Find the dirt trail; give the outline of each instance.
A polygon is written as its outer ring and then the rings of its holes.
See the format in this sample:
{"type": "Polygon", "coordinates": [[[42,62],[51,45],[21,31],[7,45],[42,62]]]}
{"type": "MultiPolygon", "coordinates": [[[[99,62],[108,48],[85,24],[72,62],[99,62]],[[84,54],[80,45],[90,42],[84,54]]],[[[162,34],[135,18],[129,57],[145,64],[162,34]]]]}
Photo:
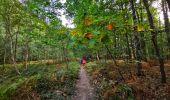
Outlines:
{"type": "Polygon", "coordinates": [[[77,81],[76,90],[76,95],[74,96],[74,100],[95,100],[93,99],[94,97],[94,90],[92,86],[90,85],[89,78],[84,68],[82,66],[80,70],[79,80],[77,81]]]}

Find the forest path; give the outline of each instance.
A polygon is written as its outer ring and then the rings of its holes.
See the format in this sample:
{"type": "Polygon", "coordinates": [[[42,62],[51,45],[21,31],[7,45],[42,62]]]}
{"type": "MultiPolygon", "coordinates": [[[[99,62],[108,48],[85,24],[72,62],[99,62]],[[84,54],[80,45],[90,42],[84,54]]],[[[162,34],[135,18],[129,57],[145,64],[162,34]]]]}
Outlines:
{"type": "Polygon", "coordinates": [[[79,76],[79,80],[77,80],[76,89],[76,93],[74,97],[74,100],[94,100],[94,90],[89,81],[90,81],[89,78],[89,77],[86,72],[84,68],[82,67],[81,67],[79,76]]]}

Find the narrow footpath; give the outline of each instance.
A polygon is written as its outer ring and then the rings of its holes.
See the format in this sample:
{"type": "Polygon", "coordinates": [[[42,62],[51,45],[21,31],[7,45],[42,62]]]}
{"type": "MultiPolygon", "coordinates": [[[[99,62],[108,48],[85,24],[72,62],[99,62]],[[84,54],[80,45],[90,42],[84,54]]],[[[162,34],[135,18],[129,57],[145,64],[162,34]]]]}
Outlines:
{"type": "Polygon", "coordinates": [[[79,76],[79,80],[77,80],[76,89],[76,95],[74,96],[74,100],[95,100],[93,99],[94,97],[94,90],[89,81],[89,77],[86,72],[84,68],[82,67],[81,67],[79,76]]]}

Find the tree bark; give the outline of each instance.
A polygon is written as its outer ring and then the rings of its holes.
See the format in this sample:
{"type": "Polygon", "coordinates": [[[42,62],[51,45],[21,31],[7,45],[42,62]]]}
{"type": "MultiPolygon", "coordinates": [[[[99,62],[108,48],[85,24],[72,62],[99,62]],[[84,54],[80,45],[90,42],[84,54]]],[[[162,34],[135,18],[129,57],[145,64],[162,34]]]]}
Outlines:
{"type": "Polygon", "coordinates": [[[141,46],[139,36],[140,36],[138,32],[137,31],[137,23],[136,10],[135,9],[133,0],[130,0],[131,7],[132,11],[133,20],[134,26],[134,38],[135,42],[136,54],[136,60],[137,70],[137,74],[138,76],[142,75],[141,69],[142,71],[141,58],[141,46]]]}
{"type": "Polygon", "coordinates": [[[17,58],[17,52],[18,40],[19,29],[20,29],[18,24],[18,29],[16,34],[15,37],[15,49],[14,53],[15,55],[14,56],[16,60],[17,58]]]}
{"type": "MultiPolygon", "coordinates": [[[[126,27],[125,38],[127,40],[125,40],[127,43],[127,56],[128,54],[127,61],[130,62],[128,61],[132,59],[131,49],[130,48],[129,41],[128,28],[126,27]]],[[[124,9],[122,5],[122,11],[127,10],[127,5],[125,3],[125,7],[124,9]]],[[[127,21],[128,20],[128,16],[126,15],[124,15],[124,20],[127,21]]],[[[126,24],[126,26],[127,26],[129,25],[126,24]]],[[[125,23],[126,23],[126,22],[125,21],[125,23]]]]}
{"type": "Polygon", "coordinates": [[[129,61],[132,57],[130,48],[129,41],[129,37],[128,39],[129,35],[128,37],[128,32],[125,33],[126,37],[127,47],[128,55],[128,59],[129,61]]]}
{"type": "Polygon", "coordinates": [[[28,66],[28,62],[29,52],[28,48],[29,50],[29,42],[30,41],[26,40],[25,49],[25,67],[27,70],[28,66]]]}
{"type": "Polygon", "coordinates": [[[4,47],[4,51],[3,64],[3,71],[5,69],[6,59],[6,46],[4,47]]]}
{"type": "MultiPolygon", "coordinates": [[[[144,38],[144,33],[142,32],[140,32],[141,42],[142,58],[143,60],[147,62],[147,53],[146,48],[147,50],[146,45],[144,38]]],[[[140,10],[139,8],[140,12],[139,17],[140,15],[139,19],[140,17],[139,22],[142,23],[143,21],[143,12],[142,1],[140,0],[140,10]]],[[[137,11],[136,10],[136,12],[137,12],[137,11]]]]}
{"type": "Polygon", "coordinates": [[[164,69],[164,62],[159,50],[157,42],[157,32],[155,30],[154,22],[153,21],[153,17],[149,9],[148,1],[147,0],[143,0],[144,5],[146,10],[149,22],[150,28],[154,30],[152,31],[151,32],[153,45],[156,52],[157,57],[158,57],[160,65],[160,69],[162,80],[161,81],[162,83],[166,83],[166,75],[164,69]]]}
{"type": "Polygon", "coordinates": [[[16,61],[14,51],[12,40],[12,36],[11,38],[11,42],[10,40],[11,44],[10,42],[10,48],[11,58],[12,64],[18,74],[20,74],[20,73],[16,65],[16,61]]]}
{"type": "MultiPolygon", "coordinates": [[[[68,65],[69,64],[68,57],[67,57],[67,49],[65,47],[63,47],[63,57],[64,57],[64,61],[66,63],[66,67],[68,69],[68,66],[70,66],[68,65]]],[[[63,45],[64,46],[64,45],[63,45]]]]}
{"type": "Polygon", "coordinates": [[[96,54],[96,58],[99,62],[100,59],[99,56],[99,52],[97,50],[96,54]]]}
{"type": "Polygon", "coordinates": [[[11,26],[11,22],[10,13],[6,15],[4,15],[2,16],[4,21],[4,26],[6,33],[5,31],[6,37],[6,45],[8,45],[7,48],[9,47],[10,49],[10,53],[9,51],[10,55],[10,59],[12,63],[12,65],[15,69],[17,74],[21,74],[20,73],[16,65],[16,61],[14,51],[13,40],[12,36],[13,37],[11,33],[12,27],[11,26]]]}
{"type": "Polygon", "coordinates": [[[168,4],[169,10],[170,12],[170,0],[166,0],[168,4]]]}
{"type": "Polygon", "coordinates": [[[169,22],[168,13],[167,14],[168,10],[166,6],[166,2],[163,0],[162,1],[162,7],[164,18],[165,31],[167,35],[168,45],[170,51],[170,26],[169,22]]]}

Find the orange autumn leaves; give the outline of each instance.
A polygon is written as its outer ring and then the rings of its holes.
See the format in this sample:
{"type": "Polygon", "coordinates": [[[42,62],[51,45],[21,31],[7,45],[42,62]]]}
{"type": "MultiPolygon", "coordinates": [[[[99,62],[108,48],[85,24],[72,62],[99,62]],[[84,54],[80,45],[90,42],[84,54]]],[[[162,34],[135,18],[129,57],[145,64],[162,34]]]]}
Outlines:
{"type": "Polygon", "coordinates": [[[113,31],[115,29],[115,25],[113,23],[109,23],[111,24],[108,24],[106,28],[108,29],[106,30],[113,31]]]}
{"type": "MultiPolygon", "coordinates": [[[[102,19],[95,17],[97,16],[89,16],[91,15],[87,16],[82,20],[82,23],[79,31],[75,32],[72,33],[72,36],[81,37],[89,40],[94,38],[100,41],[101,42],[103,40],[105,40],[105,38],[103,38],[108,36],[104,36],[107,34],[103,34],[97,35],[90,30],[95,28],[100,27],[100,29],[105,29],[101,31],[106,32],[112,32],[116,30],[116,29],[120,27],[116,26],[115,22],[111,21],[107,19],[101,18],[102,19]],[[80,29],[87,29],[82,31],[83,30],[80,29]]],[[[142,24],[137,24],[139,25],[136,25],[138,33],[139,32],[143,32],[145,30],[143,25],[142,24]]],[[[134,26],[132,25],[131,25],[132,27],[134,26]]]]}
{"type": "Polygon", "coordinates": [[[85,32],[84,38],[88,39],[92,39],[93,37],[92,33],[88,32],[86,34],[85,32]]]}
{"type": "Polygon", "coordinates": [[[83,20],[83,24],[86,26],[88,26],[92,25],[92,17],[89,16],[87,17],[83,20]]]}
{"type": "MultiPolygon", "coordinates": [[[[95,23],[95,21],[93,24],[92,20],[92,17],[91,16],[87,16],[83,21],[83,25],[88,27],[95,23]]],[[[108,22],[110,23],[106,24],[106,29],[110,31],[113,31],[111,30],[115,29],[115,24],[113,23],[108,22]]],[[[103,24],[103,21],[97,21],[97,25],[101,25],[102,22],[103,24]],[[99,23],[100,23],[101,24],[99,24],[99,23]]],[[[105,20],[104,22],[107,23],[105,20]]]]}
{"type": "MultiPolygon", "coordinates": [[[[83,27],[87,27],[88,28],[92,26],[92,25],[96,25],[94,26],[97,27],[100,25],[100,27],[105,27],[105,29],[109,31],[113,31],[115,27],[116,26],[112,23],[109,23],[108,25],[107,21],[104,21],[100,20],[102,21],[92,20],[92,17],[91,16],[87,16],[83,21],[83,27]],[[104,22],[104,24],[100,24],[103,23],[104,22]]],[[[93,38],[94,36],[94,34],[93,33],[89,31],[89,32],[84,33],[84,38],[88,39],[89,40],[93,38]]],[[[103,38],[103,35],[98,38],[101,38],[98,40],[101,40],[102,36],[103,38]]]]}
{"type": "Polygon", "coordinates": [[[82,26],[79,26],[79,29],[73,30],[71,33],[72,36],[75,37],[84,38],[88,40],[93,39],[95,38],[96,40],[102,42],[100,41],[106,40],[104,39],[108,36],[104,36],[107,34],[97,34],[92,32],[94,31],[90,30],[96,28],[100,27],[99,28],[104,30],[101,31],[105,32],[109,32],[110,30],[110,32],[115,30],[115,28],[116,28],[114,23],[109,21],[105,19],[98,19],[95,17],[90,16],[86,16],[82,21],[82,25],[81,23],[82,26]],[[83,30],[81,29],[87,29],[85,30],[81,31],[83,30]]]}

